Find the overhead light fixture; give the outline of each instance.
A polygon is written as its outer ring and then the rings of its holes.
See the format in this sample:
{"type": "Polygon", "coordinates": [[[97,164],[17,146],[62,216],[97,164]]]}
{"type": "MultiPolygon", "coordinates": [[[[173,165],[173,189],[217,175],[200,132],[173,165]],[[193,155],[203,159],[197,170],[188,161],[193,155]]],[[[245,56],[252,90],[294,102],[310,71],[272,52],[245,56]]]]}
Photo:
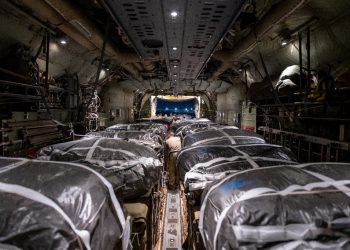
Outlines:
{"type": "Polygon", "coordinates": [[[173,18],[177,17],[178,13],[176,11],[172,11],[170,14],[172,18],[173,16],[173,18]]]}
{"type": "Polygon", "coordinates": [[[288,29],[283,30],[280,34],[281,40],[281,45],[284,46],[288,44],[292,41],[292,36],[291,38],[290,30],[288,29]]]}
{"type": "Polygon", "coordinates": [[[61,39],[60,39],[59,43],[62,45],[66,45],[67,44],[67,40],[63,38],[61,39]]]}
{"type": "Polygon", "coordinates": [[[290,40],[282,39],[281,44],[283,46],[287,45],[289,42],[289,41],[290,40]]]}
{"type": "Polygon", "coordinates": [[[174,79],[175,83],[177,80],[178,79],[174,79]]]}
{"type": "Polygon", "coordinates": [[[177,47],[175,47],[171,48],[175,51],[177,50],[177,47]]]}
{"type": "Polygon", "coordinates": [[[174,68],[178,67],[176,66],[178,65],[173,65],[174,68]]]}
{"type": "Polygon", "coordinates": [[[105,70],[103,69],[101,69],[99,76],[99,80],[100,80],[106,77],[107,74],[105,70]]]}

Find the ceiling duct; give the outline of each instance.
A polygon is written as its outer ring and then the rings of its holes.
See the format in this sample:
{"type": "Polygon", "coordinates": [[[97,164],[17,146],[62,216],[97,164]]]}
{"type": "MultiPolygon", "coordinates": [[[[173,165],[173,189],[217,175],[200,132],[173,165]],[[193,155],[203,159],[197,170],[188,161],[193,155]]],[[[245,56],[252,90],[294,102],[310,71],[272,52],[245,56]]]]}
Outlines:
{"type": "Polygon", "coordinates": [[[58,28],[63,32],[69,36],[84,47],[91,51],[97,50],[97,47],[82,34],[76,30],[77,29],[70,24],[58,13],[48,5],[45,1],[39,0],[21,0],[20,2],[24,5],[30,8],[34,13],[34,14],[39,16],[39,18],[46,22],[48,22],[52,25],[58,28]]]}
{"type": "MultiPolygon", "coordinates": [[[[272,7],[272,8],[257,24],[255,28],[257,36],[259,40],[263,39],[264,37],[272,32],[274,27],[282,22],[290,16],[297,10],[303,6],[308,0],[284,0],[279,3],[272,7]]],[[[222,62],[221,66],[214,72],[212,76],[209,80],[212,81],[218,78],[219,74],[220,75],[229,68],[233,66],[235,62],[239,61],[240,58],[250,52],[255,48],[256,44],[256,39],[252,30],[249,35],[238,43],[232,50],[225,50],[216,52],[213,56],[216,59],[222,62]]]]}
{"type": "MultiPolygon", "coordinates": [[[[91,51],[97,51],[102,49],[103,41],[103,33],[98,29],[94,23],[89,20],[87,16],[83,13],[74,5],[70,1],[66,0],[21,0],[22,3],[32,9],[36,15],[58,28],[68,36],[84,47],[91,51]]],[[[142,80],[140,73],[135,67],[128,64],[141,60],[136,54],[123,53],[116,48],[112,43],[108,42],[106,45],[106,54],[114,60],[115,62],[123,67],[132,74],[134,78],[140,81],[142,80]]]]}
{"type": "MultiPolygon", "coordinates": [[[[222,1],[187,1],[185,22],[183,24],[183,29],[184,31],[182,39],[177,41],[182,47],[180,71],[180,78],[185,79],[196,79],[206,64],[217,45],[230,27],[238,15],[244,1],[220,0],[222,1]]],[[[169,37],[169,41],[173,42],[173,38],[169,37]]]]}
{"type": "Polygon", "coordinates": [[[244,1],[220,0],[195,1],[177,0],[121,0],[117,1],[111,0],[103,0],[104,5],[111,14],[117,23],[121,26],[138,53],[142,58],[150,58],[157,56],[166,61],[168,70],[169,78],[173,81],[183,79],[196,79],[209,59],[215,48],[238,15],[244,1]],[[172,62],[179,62],[175,67],[172,62]]]}
{"type": "Polygon", "coordinates": [[[138,53],[143,58],[152,58],[161,54],[160,50],[164,47],[164,44],[162,35],[164,31],[163,27],[161,1],[159,0],[152,1],[128,0],[112,1],[114,0],[103,0],[104,5],[111,14],[114,19],[123,29],[129,40],[133,45],[138,53]]]}

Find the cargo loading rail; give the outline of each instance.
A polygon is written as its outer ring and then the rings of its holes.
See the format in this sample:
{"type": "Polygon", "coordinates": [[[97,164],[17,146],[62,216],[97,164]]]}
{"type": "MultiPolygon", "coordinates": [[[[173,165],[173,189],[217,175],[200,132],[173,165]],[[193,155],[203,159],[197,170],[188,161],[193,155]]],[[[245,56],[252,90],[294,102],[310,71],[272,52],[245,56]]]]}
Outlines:
{"type": "Polygon", "coordinates": [[[325,138],[318,137],[309,135],[285,131],[272,128],[264,127],[259,127],[258,131],[262,132],[267,142],[284,146],[290,148],[296,155],[298,159],[306,162],[315,161],[331,161],[335,162],[346,161],[346,156],[350,150],[350,146],[349,142],[332,140],[325,138]]]}

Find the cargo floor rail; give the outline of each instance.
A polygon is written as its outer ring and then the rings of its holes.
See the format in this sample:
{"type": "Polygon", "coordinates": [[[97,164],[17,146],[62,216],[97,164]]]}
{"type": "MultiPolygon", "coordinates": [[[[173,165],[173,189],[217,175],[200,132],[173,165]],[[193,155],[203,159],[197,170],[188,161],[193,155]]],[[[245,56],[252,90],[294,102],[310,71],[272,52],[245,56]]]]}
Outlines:
{"type": "Polygon", "coordinates": [[[172,191],[168,190],[167,197],[165,212],[165,218],[163,230],[163,237],[161,250],[182,250],[182,235],[181,218],[180,195],[178,190],[172,191]]]}

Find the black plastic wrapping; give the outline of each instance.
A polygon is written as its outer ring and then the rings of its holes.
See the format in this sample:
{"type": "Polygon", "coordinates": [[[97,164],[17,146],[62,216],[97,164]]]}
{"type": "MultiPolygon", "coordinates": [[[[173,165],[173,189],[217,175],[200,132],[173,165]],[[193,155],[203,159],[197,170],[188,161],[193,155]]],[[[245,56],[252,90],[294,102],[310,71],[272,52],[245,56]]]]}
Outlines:
{"type": "MultiPolygon", "coordinates": [[[[123,210],[117,199],[109,182],[96,172],[85,166],[77,164],[32,160],[17,158],[0,158],[0,243],[15,246],[21,249],[102,249],[109,250],[120,249],[122,238],[129,239],[129,231],[123,210]]],[[[124,248],[129,244],[125,241],[124,248]]]]}
{"type": "Polygon", "coordinates": [[[203,192],[199,226],[206,249],[236,249],[244,246],[250,249],[275,245],[274,249],[296,249],[291,246],[284,248],[292,241],[296,244],[308,246],[312,249],[324,249],[313,245],[311,241],[319,241],[316,245],[333,246],[333,249],[342,249],[342,243],[336,239],[346,237],[348,243],[349,237],[348,226],[350,222],[350,200],[349,195],[350,187],[350,164],[328,163],[312,163],[303,165],[271,167],[252,169],[236,173],[214,183],[203,192]]]}
{"type": "Polygon", "coordinates": [[[132,199],[150,193],[155,184],[159,181],[162,165],[157,156],[155,151],[148,147],[132,142],[107,138],[88,138],[82,140],[74,141],[52,145],[41,149],[38,155],[39,159],[55,161],[80,162],[85,164],[100,173],[110,181],[115,191],[125,199],[132,199]]]}
{"type": "Polygon", "coordinates": [[[112,132],[102,131],[98,131],[96,132],[90,132],[83,136],[82,139],[91,138],[114,138],[116,133],[119,133],[117,132],[112,132]]]}
{"type": "Polygon", "coordinates": [[[251,168],[251,163],[247,164],[245,163],[234,165],[227,165],[221,169],[219,168],[220,164],[230,163],[236,161],[237,163],[249,159],[257,160],[261,166],[268,166],[269,162],[278,160],[281,162],[297,162],[296,156],[288,149],[281,146],[269,144],[248,144],[244,145],[205,145],[183,148],[179,153],[177,159],[177,167],[179,171],[180,180],[184,180],[186,173],[190,171],[194,172],[198,170],[202,173],[208,173],[212,167],[217,166],[213,171],[217,174],[220,170],[224,171],[230,170],[226,166],[235,166],[232,170],[239,169],[251,168]]]}
{"type": "Polygon", "coordinates": [[[211,125],[207,127],[197,128],[191,131],[190,134],[195,133],[203,131],[215,130],[222,129],[239,129],[238,127],[234,126],[225,125],[215,124],[211,124],[211,125]]]}
{"type": "Polygon", "coordinates": [[[133,142],[142,145],[149,147],[156,151],[159,157],[162,156],[163,148],[163,140],[161,136],[156,134],[145,131],[125,131],[111,132],[102,131],[98,132],[91,132],[87,134],[86,133],[86,137],[111,138],[119,139],[133,142]]]}
{"type": "Polygon", "coordinates": [[[272,250],[336,250],[341,249],[343,250],[350,249],[350,238],[346,237],[341,237],[341,238],[322,240],[316,241],[318,240],[308,240],[310,241],[302,240],[296,240],[285,242],[278,244],[272,246],[267,249],[272,250]]]}
{"type": "Polygon", "coordinates": [[[191,134],[189,134],[184,138],[183,143],[184,147],[199,145],[225,145],[242,144],[255,143],[253,144],[260,143],[266,143],[262,136],[252,131],[242,130],[231,128],[220,128],[218,129],[212,129],[191,134]]]}
{"type": "Polygon", "coordinates": [[[160,145],[162,142],[162,140],[160,136],[156,134],[144,131],[121,131],[123,132],[119,132],[114,135],[118,138],[126,139],[145,140],[150,140],[156,142],[158,142],[160,145]]]}
{"type": "Polygon", "coordinates": [[[191,191],[202,190],[213,182],[224,178],[232,174],[237,172],[260,167],[279,166],[288,164],[293,165],[298,163],[293,161],[264,157],[238,157],[237,159],[230,161],[222,163],[214,164],[207,166],[202,166],[198,168],[191,170],[185,174],[184,181],[185,192],[191,191]]]}
{"type": "Polygon", "coordinates": [[[163,140],[165,139],[167,131],[167,126],[163,124],[159,123],[137,123],[135,124],[130,124],[128,130],[134,130],[143,131],[147,131],[161,136],[163,140]]]}
{"type": "Polygon", "coordinates": [[[179,127],[175,132],[176,136],[181,136],[179,137],[183,138],[188,134],[190,134],[194,132],[194,130],[201,129],[208,129],[211,125],[215,125],[209,122],[197,122],[195,123],[187,124],[187,125],[179,127]]]}
{"type": "Polygon", "coordinates": [[[126,130],[128,130],[129,124],[116,124],[111,126],[107,128],[106,127],[106,132],[116,132],[126,130]]]}
{"type": "Polygon", "coordinates": [[[212,123],[209,119],[205,118],[198,118],[196,119],[184,119],[178,120],[172,123],[172,129],[175,131],[179,129],[181,127],[192,124],[199,123],[212,123]]]}
{"type": "Polygon", "coordinates": [[[150,122],[155,123],[168,124],[172,123],[173,119],[172,117],[153,117],[151,118],[141,118],[136,121],[137,122],[141,123],[150,122]]]}
{"type": "Polygon", "coordinates": [[[193,121],[189,120],[185,119],[187,120],[179,120],[172,123],[171,128],[176,132],[179,128],[187,125],[195,123],[193,121]]]}
{"type": "Polygon", "coordinates": [[[111,126],[106,129],[106,132],[118,132],[123,130],[132,131],[145,131],[159,135],[164,141],[167,131],[167,126],[163,124],[159,123],[135,123],[133,124],[118,124],[111,126]]]}
{"type": "Polygon", "coordinates": [[[3,250],[21,250],[21,249],[13,245],[8,244],[4,244],[0,243],[0,249],[3,250]]]}

